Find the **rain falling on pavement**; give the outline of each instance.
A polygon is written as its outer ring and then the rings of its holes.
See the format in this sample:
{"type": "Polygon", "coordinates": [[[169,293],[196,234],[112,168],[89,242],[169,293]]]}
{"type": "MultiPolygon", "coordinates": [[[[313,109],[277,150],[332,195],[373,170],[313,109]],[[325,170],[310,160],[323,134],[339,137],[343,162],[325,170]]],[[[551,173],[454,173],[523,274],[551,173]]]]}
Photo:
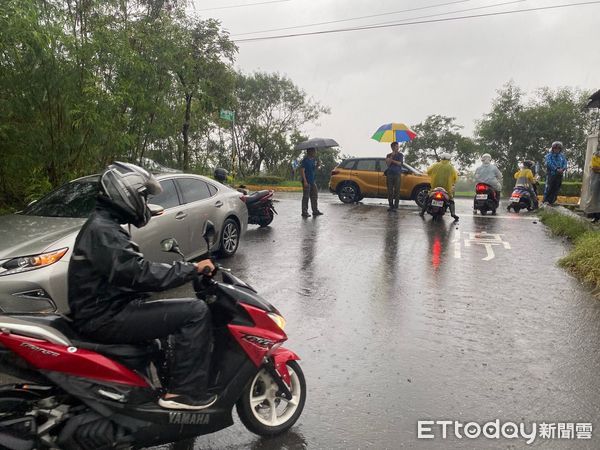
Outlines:
{"type": "MultiPolygon", "coordinates": [[[[525,439],[442,439],[438,429],[434,439],[417,440],[417,420],[494,421],[523,423],[593,423],[600,417],[600,357],[597,350],[600,339],[600,303],[575,280],[555,265],[567,249],[566,244],[550,236],[533,214],[508,214],[501,208],[498,216],[473,216],[469,200],[458,200],[458,225],[447,214],[439,224],[419,217],[414,203],[403,202],[398,212],[388,214],[385,201],[373,200],[353,205],[342,204],[336,197],[320,193],[321,217],[300,218],[300,195],[276,193],[278,214],[269,228],[250,227],[235,257],[220,262],[254,287],[287,318],[288,347],[300,355],[308,387],[307,405],[295,428],[274,440],[260,438],[247,431],[237,420],[233,427],[176,448],[276,449],[285,448],[525,448],[525,439]]],[[[591,439],[536,439],[534,446],[549,448],[599,448],[600,441],[594,428],[591,439]]],[[[191,296],[188,286],[167,293],[172,297],[191,296]]]]}

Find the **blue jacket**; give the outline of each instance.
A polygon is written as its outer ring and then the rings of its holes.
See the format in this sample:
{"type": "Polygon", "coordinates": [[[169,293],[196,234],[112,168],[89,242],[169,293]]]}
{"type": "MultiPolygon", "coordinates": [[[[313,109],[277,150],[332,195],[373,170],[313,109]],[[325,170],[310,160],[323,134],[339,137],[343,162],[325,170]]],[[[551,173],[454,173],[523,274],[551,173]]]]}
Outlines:
{"type": "Polygon", "coordinates": [[[554,153],[552,151],[546,155],[545,161],[548,175],[556,175],[558,169],[566,170],[567,166],[567,162],[566,158],[562,152],[554,153]]]}

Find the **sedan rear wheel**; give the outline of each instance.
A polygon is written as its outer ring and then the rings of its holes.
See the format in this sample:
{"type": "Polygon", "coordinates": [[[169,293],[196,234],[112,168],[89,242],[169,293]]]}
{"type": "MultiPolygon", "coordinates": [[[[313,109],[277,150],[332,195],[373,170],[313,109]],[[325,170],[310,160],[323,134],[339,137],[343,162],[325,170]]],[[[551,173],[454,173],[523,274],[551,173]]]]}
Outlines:
{"type": "Polygon", "coordinates": [[[225,257],[229,257],[235,254],[239,245],[240,233],[240,228],[236,221],[231,218],[227,218],[224,224],[221,235],[220,252],[221,256],[225,257]]]}

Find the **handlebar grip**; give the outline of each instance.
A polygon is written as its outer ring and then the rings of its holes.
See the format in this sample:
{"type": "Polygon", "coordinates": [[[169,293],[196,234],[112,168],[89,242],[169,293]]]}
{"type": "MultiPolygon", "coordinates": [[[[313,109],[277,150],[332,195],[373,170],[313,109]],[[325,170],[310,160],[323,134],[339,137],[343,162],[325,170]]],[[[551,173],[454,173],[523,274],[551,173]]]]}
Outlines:
{"type": "Polygon", "coordinates": [[[192,282],[193,284],[193,288],[196,293],[203,291],[204,289],[202,285],[201,277],[199,276],[195,276],[197,277],[194,277],[192,282]]]}

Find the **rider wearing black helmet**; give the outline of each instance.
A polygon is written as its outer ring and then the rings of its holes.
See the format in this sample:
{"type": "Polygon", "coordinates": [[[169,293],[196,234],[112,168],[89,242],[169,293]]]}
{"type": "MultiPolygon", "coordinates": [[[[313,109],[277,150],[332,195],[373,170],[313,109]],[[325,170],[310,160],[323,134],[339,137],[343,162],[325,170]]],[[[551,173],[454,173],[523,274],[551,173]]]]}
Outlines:
{"type": "Polygon", "coordinates": [[[147,292],[161,291],[179,286],[193,279],[199,273],[214,272],[214,266],[208,258],[197,263],[176,262],[171,265],[151,262],[145,259],[129,234],[120,224],[131,224],[139,228],[145,226],[152,217],[146,201],[148,196],[162,192],[159,182],[145,170],[132,164],[116,162],[109,166],[100,178],[100,188],[96,208],[79,232],[73,250],[68,272],[69,304],[75,327],[81,333],[96,341],[107,344],[133,344],[146,342],[158,338],[173,336],[175,361],[167,394],[158,401],[162,407],[176,409],[203,409],[216,402],[216,396],[207,394],[211,338],[210,313],[205,303],[194,299],[178,299],[147,301],[147,292]]]}
{"type": "Polygon", "coordinates": [[[214,179],[219,182],[223,184],[227,184],[227,178],[229,174],[227,170],[223,168],[217,167],[219,168],[215,168],[214,173],[214,179]]]}

